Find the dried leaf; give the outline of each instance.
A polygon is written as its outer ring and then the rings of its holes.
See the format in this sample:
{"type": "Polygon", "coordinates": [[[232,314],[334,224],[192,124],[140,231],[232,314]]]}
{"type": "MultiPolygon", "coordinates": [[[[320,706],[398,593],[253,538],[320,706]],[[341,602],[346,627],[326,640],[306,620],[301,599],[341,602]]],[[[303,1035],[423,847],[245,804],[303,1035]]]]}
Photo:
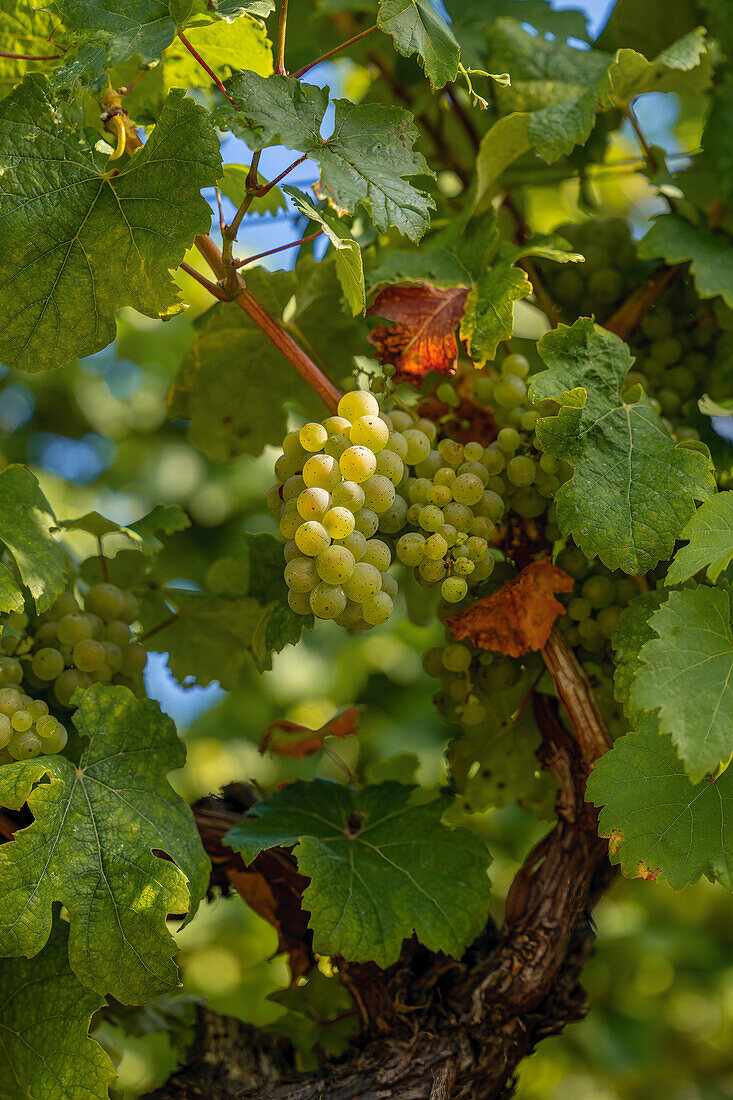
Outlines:
{"type": "Polygon", "coordinates": [[[260,745],[260,752],[270,751],[272,753],[297,759],[301,759],[322,749],[326,736],[332,736],[341,739],[358,734],[358,707],[351,707],[339,712],[321,727],[315,730],[291,721],[283,719],[272,722],[266,729],[260,745]],[[287,734],[295,735],[288,739],[287,734]]]}
{"type": "Polygon", "coordinates": [[[556,618],[566,611],[553,594],[560,592],[570,592],[574,584],[572,578],[547,560],[540,560],[525,567],[514,580],[508,581],[494,594],[476,602],[455,615],[446,618],[446,624],[456,639],[469,638],[479,648],[501,652],[512,657],[518,657],[530,651],[541,649],[547,641],[556,618]]]}
{"type": "Polygon", "coordinates": [[[458,344],[455,331],[462,316],[468,291],[464,288],[439,289],[426,283],[418,286],[399,285],[388,287],[378,293],[373,303],[367,311],[367,316],[380,316],[395,323],[377,327],[369,334],[368,340],[376,347],[381,364],[390,363],[396,367],[395,381],[408,381],[419,384],[431,370],[446,376],[455,373],[458,351],[458,344]]]}

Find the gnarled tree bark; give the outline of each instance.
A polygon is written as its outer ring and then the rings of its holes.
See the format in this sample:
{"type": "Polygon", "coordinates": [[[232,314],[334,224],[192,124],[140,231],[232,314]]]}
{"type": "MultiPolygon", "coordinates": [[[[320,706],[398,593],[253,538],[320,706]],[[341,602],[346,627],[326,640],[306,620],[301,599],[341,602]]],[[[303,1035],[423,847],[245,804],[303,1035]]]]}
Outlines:
{"type": "MultiPolygon", "coordinates": [[[[595,811],[584,802],[585,780],[594,763],[611,743],[587,678],[557,631],[553,633],[542,653],[575,735],[571,736],[560,720],[556,701],[545,695],[534,696],[534,709],[543,740],[538,756],[558,779],[557,822],[548,835],[536,845],[517,874],[507,897],[504,926],[499,932],[491,923],[459,963],[424,949],[415,941],[406,941],[400,960],[387,970],[336,961],[341,977],[356,999],[362,1028],[344,1060],[325,1064],[318,1072],[297,1076],[288,1042],[201,1008],[197,1038],[185,1063],[149,1100],[433,1100],[503,1100],[513,1094],[516,1069],[542,1039],[583,1018],[587,1005],[579,977],[594,942],[589,910],[612,879],[605,841],[598,837],[595,811]]],[[[228,857],[220,839],[237,814],[202,808],[198,820],[207,846],[220,870],[228,857]]],[[[229,877],[235,884],[241,868],[229,877]]]]}

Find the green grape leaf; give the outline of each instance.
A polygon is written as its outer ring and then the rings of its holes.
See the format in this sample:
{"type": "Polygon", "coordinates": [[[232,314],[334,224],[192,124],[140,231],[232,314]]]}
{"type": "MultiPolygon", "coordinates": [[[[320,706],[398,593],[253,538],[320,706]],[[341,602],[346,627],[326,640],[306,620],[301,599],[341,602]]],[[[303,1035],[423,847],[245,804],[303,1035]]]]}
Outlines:
{"type": "Polygon", "coordinates": [[[624,106],[635,97],[648,91],[697,92],[707,87],[711,78],[710,55],[704,32],[700,27],[662,51],[652,62],[632,49],[619,50],[615,55],[574,48],[557,39],[549,39],[528,33],[513,19],[500,18],[489,27],[489,68],[507,68],[511,77],[511,86],[496,88],[495,97],[500,117],[482,139],[477,160],[476,209],[483,209],[501,172],[531,148],[549,164],[571,153],[575,147],[588,141],[597,112],[624,106]]]}
{"type": "Polygon", "coordinates": [[[728,889],[733,888],[733,769],[727,769],[718,779],[694,785],[685,773],[669,736],[660,736],[652,720],[645,718],[639,731],[623,735],[597,763],[587,782],[586,798],[602,808],[599,817],[599,833],[610,838],[609,851],[611,862],[619,864],[626,876],[667,881],[675,891],[697,882],[702,875],[718,881],[728,889]]]}
{"type": "Polygon", "coordinates": [[[337,977],[328,977],[316,968],[310,974],[306,983],[269,994],[267,999],[287,1009],[268,1029],[287,1037],[293,1042],[301,1057],[308,1060],[306,1066],[313,1062],[313,1069],[318,1065],[313,1053],[315,1046],[334,1057],[339,1057],[346,1052],[351,1037],[357,1029],[355,1002],[346,988],[337,977]]]}
{"type": "Polygon", "coordinates": [[[733,244],[728,236],[722,233],[713,233],[702,227],[695,226],[679,215],[667,214],[656,217],[651,229],[638,245],[639,256],[643,259],[662,259],[671,264],[690,262],[690,269],[698,295],[702,298],[722,297],[728,306],[733,307],[733,244]]]}
{"type": "Polygon", "coordinates": [[[449,26],[428,0],[380,0],[378,9],[377,24],[382,31],[392,37],[397,51],[407,57],[417,53],[432,88],[442,88],[447,82],[455,80],[460,59],[460,48],[449,26]]]}
{"type": "Polygon", "coordinates": [[[299,641],[304,629],[312,628],[314,618],[295,614],[287,603],[287,587],[283,578],[284,562],[282,544],[270,534],[246,535],[229,556],[214,560],[206,574],[205,591],[197,592],[168,588],[148,595],[141,610],[141,619],[145,630],[155,631],[147,642],[148,648],[168,653],[168,663],[174,676],[183,682],[191,676],[202,686],[217,680],[227,691],[236,688],[247,674],[252,659],[260,671],[271,667],[271,654],[299,641]]]}
{"type": "Polygon", "coordinates": [[[656,635],[645,644],[639,655],[640,666],[631,690],[631,703],[640,710],[652,711],[659,707],[659,732],[670,734],[693,782],[716,770],[720,762],[727,762],[733,751],[733,635],[729,592],[700,585],[670,594],[668,599],[651,618],[649,624],[656,635]]]}
{"type": "Polygon", "coordinates": [[[12,573],[4,564],[0,563],[0,614],[11,612],[23,612],[25,604],[22,590],[12,573]]]}
{"type": "Polygon", "coordinates": [[[293,845],[300,872],[311,880],[303,896],[303,905],[311,914],[315,951],[325,955],[340,954],[352,961],[373,961],[383,968],[398,959],[403,940],[414,932],[426,947],[458,958],[484,925],[490,892],[487,870],[490,858],[482,842],[472,833],[450,830],[440,820],[450,800],[447,795],[424,805],[410,805],[411,788],[390,782],[356,791],[322,780],[293,783],[256,805],[224,838],[249,863],[264,849],[293,845]]]}
{"type": "Polygon", "coordinates": [[[543,38],[548,33],[561,40],[571,37],[587,41],[587,15],[578,9],[554,10],[546,0],[445,0],[445,7],[451,19],[452,30],[460,45],[465,64],[481,68],[487,63],[485,45],[487,26],[502,17],[509,17],[534,27],[543,38]]]}
{"type": "MultiPolygon", "coordinates": [[[[246,165],[228,163],[224,165],[222,180],[220,186],[222,193],[232,201],[236,207],[240,207],[246,196],[246,185],[250,167],[246,165]]],[[[247,217],[255,214],[276,213],[287,208],[283,193],[279,187],[274,186],[262,196],[255,197],[248,211],[247,217]]],[[[267,181],[258,173],[257,177],[258,185],[264,185],[267,181]]]]}
{"type": "MultiPolygon", "coordinates": [[[[222,304],[213,306],[197,320],[194,340],[171,390],[171,414],[190,420],[189,440],[210,458],[226,462],[243,453],[259,455],[267,444],[279,445],[288,426],[284,402],[295,402],[310,418],[323,416],[323,406],[293,368],[248,316],[234,305],[222,304]]],[[[349,368],[349,357],[363,349],[363,339],[355,322],[334,306],[334,297],[341,297],[333,263],[327,260],[317,263],[306,256],[293,271],[270,272],[256,268],[247,273],[247,284],[253,293],[318,365],[337,377],[349,368]]]]}
{"type": "Polygon", "coordinates": [[[184,763],[186,753],[171,721],[153,700],[137,700],[127,688],[95,685],[77,695],[79,706],[72,719],[80,735],[78,751],[4,765],[0,770],[0,804],[17,810],[27,801],[34,822],[16,833],[13,842],[0,846],[0,956],[36,955],[43,949],[51,931],[53,902],[65,904],[70,916],[69,957],[73,971],[83,984],[99,993],[110,993],[123,1003],[143,1003],[156,994],[176,989],[175,942],[166,929],[167,914],[193,912],[208,886],[209,866],[190,809],[168,784],[167,774],[184,763]],[[168,854],[170,861],[154,854],[157,850],[168,854]]]}
{"type": "Polygon", "coordinates": [[[616,661],[614,673],[614,695],[631,722],[638,722],[641,713],[633,706],[631,699],[631,690],[640,667],[639,654],[646,642],[655,637],[655,632],[649,624],[649,620],[667,598],[668,592],[662,588],[638,594],[622,612],[612,639],[612,644],[616,661]]]}
{"type": "MultiPolygon", "coordinates": [[[[49,504],[41,491],[36,478],[25,466],[11,465],[0,473],[0,542],[4,543],[14,560],[21,578],[33,597],[39,614],[49,609],[57,597],[66,587],[66,565],[62,549],[52,534],[57,525],[49,504]]],[[[10,573],[2,585],[6,598],[17,601],[20,590],[10,573]]]]}
{"type": "Polygon", "coordinates": [[[733,490],[717,494],[702,504],[680,534],[680,538],[689,540],[686,546],[679,548],[667,572],[666,583],[670,585],[683,583],[705,568],[708,581],[714,584],[733,559],[733,490]]]}
{"type": "Polygon", "coordinates": [[[672,555],[676,539],[694,511],[695,501],[705,500],[715,489],[710,459],[698,451],[675,444],[641,386],[620,393],[621,385],[633,361],[628,348],[620,338],[583,317],[571,327],[563,325],[544,335],[536,347],[548,370],[532,376],[529,395],[534,402],[550,398],[560,402],[559,414],[539,419],[536,430],[540,446],[550,454],[568,461],[574,468],[574,476],[559,489],[555,499],[559,525],[564,536],[570,535],[589,558],[597,555],[609,569],[621,569],[633,575],[644,573],[672,555]]]}
{"type": "Polygon", "coordinates": [[[433,175],[423,156],[411,150],[418,135],[411,114],[402,108],[372,104],[355,104],[341,99],[333,101],[335,112],[333,132],[329,138],[321,138],[320,129],[329,101],[329,91],[279,75],[265,78],[245,70],[226,82],[227,91],[240,109],[222,108],[218,114],[219,126],[231,129],[254,149],[281,143],[308,155],[319,163],[322,178],[315,191],[341,213],[354,213],[358,205],[365,205],[378,229],[385,230],[392,226],[413,240],[420,240],[429,224],[429,211],[435,207],[432,197],[412,186],[407,180],[416,175],[433,175]]]}
{"type": "Polygon", "coordinates": [[[89,1034],[91,1017],[104,1003],[104,997],[83,987],[68,965],[68,926],[57,917],[44,950],[33,958],[0,959],[0,1100],[17,1100],[21,1096],[33,1100],[46,1100],[51,1097],[61,1100],[86,1100],[107,1097],[109,1087],[116,1078],[115,1069],[107,1053],[89,1034]]]}
{"type": "Polygon", "coordinates": [[[52,97],[43,78],[30,77],[0,104],[0,211],[3,221],[4,246],[0,274],[0,356],[5,365],[31,371],[45,371],[100,350],[115,338],[115,311],[128,304],[148,316],[166,316],[182,308],[171,274],[196,236],[209,230],[211,209],[200,193],[200,187],[212,185],[221,173],[220,147],[206,111],[178,91],[170,92],[159,121],[143,149],[108,173],[106,160],[88,145],[82,112],[52,97]]]}
{"type": "Polygon", "coordinates": [[[481,367],[494,358],[499,343],[510,338],[513,332],[514,320],[513,308],[514,302],[526,297],[532,290],[532,286],[523,270],[506,262],[500,262],[489,268],[469,292],[460,326],[460,337],[466,344],[469,356],[475,367],[481,367]]]}
{"type": "Polygon", "coordinates": [[[635,0],[616,0],[608,20],[596,43],[601,49],[612,50],[630,46],[640,50],[647,56],[654,56],[678,39],[695,29],[699,22],[699,12],[695,0],[678,0],[671,6],[667,0],[646,0],[642,6],[635,0]]]}
{"type": "Polygon", "coordinates": [[[335,256],[335,270],[345,296],[353,315],[364,313],[366,308],[364,273],[360,247],[345,226],[341,226],[335,218],[317,207],[304,193],[291,186],[283,189],[291,198],[300,212],[319,224],[333,247],[335,256]]]}
{"type": "MultiPolygon", "coordinates": [[[[30,0],[0,0],[0,53],[7,55],[21,55],[37,57],[61,57],[61,51],[49,40],[54,24],[49,12],[30,0]]],[[[27,72],[40,68],[47,72],[56,67],[53,61],[28,62],[9,56],[0,57],[0,97],[4,96],[21,81],[27,72]]]]}

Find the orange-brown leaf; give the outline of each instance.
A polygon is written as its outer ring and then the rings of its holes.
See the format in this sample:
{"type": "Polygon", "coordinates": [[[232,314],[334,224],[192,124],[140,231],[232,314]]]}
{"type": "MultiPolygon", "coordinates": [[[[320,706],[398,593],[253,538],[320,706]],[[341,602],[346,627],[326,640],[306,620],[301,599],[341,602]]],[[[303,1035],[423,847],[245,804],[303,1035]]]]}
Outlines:
{"type": "Polygon", "coordinates": [[[322,749],[326,736],[344,738],[358,734],[358,707],[350,707],[338,713],[320,728],[315,730],[291,721],[283,719],[272,722],[266,729],[260,745],[260,752],[268,751],[295,759],[301,759],[322,749]]]}
{"type": "Polygon", "coordinates": [[[397,372],[394,378],[398,381],[408,381],[419,385],[431,370],[446,376],[455,373],[458,351],[458,346],[455,331],[463,314],[468,291],[464,288],[439,289],[428,284],[415,285],[396,285],[380,290],[366,314],[391,320],[394,324],[376,327],[367,338],[376,347],[380,362],[393,364],[397,372]]]}
{"type": "Polygon", "coordinates": [[[541,649],[547,641],[556,618],[565,613],[564,607],[555,597],[555,593],[572,591],[573,579],[546,559],[525,566],[514,580],[508,581],[496,592],[446,619],[446,623],[456,639],[469,638],[477,647],[518,657],[531,651],[541,649]]]}

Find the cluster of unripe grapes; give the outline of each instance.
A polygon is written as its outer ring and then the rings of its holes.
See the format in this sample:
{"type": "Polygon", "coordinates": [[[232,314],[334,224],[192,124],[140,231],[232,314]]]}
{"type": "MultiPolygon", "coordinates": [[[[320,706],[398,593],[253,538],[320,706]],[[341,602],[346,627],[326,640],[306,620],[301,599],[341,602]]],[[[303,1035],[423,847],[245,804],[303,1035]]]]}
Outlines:
{"type": "Polygon", "coordinates": [[[610,643],[623,610],[641,590],[636,580],[622,573],[612,573],[598,561],[590,562],[576,546],[570,544],[558,555],[557,565],[576,581],[573,592],[560,597],[566,608],[566,615],[560,618],[558,624],[568,643],[578,651],[581,660],[598,661],[609,654],[610,643]]]}
{"type": "Polygon", "coordinates": [[[636,248],[625,220],[618,218],[595,218],[582,223],[558,226],[557,233],[568,241],[574,250],[586,257],[583,263],[551,264],[542,265],[542,280],[556,308],[558,318],[571,324],[580,316],[595,316],[600,323],[607,319],[641,280],[649,267],[641,264],[636,257],[636,248]]]}
{"type": "Polygon", "coordinates": [[[446,644],[429,649],[424,655],[423,666],[426,674],[441,681],[441,688],[434,698],[438,711],[446,722],[473,730],[485,722],[492,707],[492,697],[512,687],[521,676],[521,663],[515,659],[474,647],[468,642],[456,642],[448,633],[446,644]]]}
{"type": "Polygon", "coordinates": [[[527,379],[530,367],[526,358],[518,354],[508,354],[497,369],[491,369],[474,380],[473,394],[476,404],[491,408],[498,431],[496,440],[484,450],[484,463],[491,476],[487,488],[502,499],[506,512],[510,510],[525,519],[538,519],[545,516],[546,536],[551,542],[561,536],[555,522],[554,496],[561,485],[572,476],[572,467],[565,462],[538,450],[535,435],[535,426],[538,419],[555,411],[553,402],[544,402],[534,405],[529,401],[527,379]]]}
{"type": "Polygon", "coordinates": [[[279,531],[285,542],[285,579],[289,589],[288,602],[295,613],[333,620],[344,627],[366,629],[386,622],[391,616],[398,583],[388,572],[392,558],[390,547],[378,535],[380,524],[390,513],[396,498],[395,486],[404,478],[406,465],[419,459],[429,444],[423,432],[417,428],[402,433],[393,430],[388,417],[382,417],[376,397],[366,391],[353,391],[341,397],[336,415],[287,434],[283,442],[283,453],[274,465],[277,482],[268,492],[268,506],[280,516],[279,531]]]}
{"type": "Polygon", "coordinates": [[[70,709],[76,688],[88,688],[92,683],[123,684],[134,691],[139,690],[147,653],[131,627],[138,615],[138,603],[134,594],[103,582],[89,589],[83,599],[83,610],[72,592],[62,593],[49,611],[35,617],[13,612],[3,619],[0,645],[0,763],[12,759],[28,759],[41,754],[60,752],[67,743],[66,728],[49,713],[49,705],[70,709]]]}

